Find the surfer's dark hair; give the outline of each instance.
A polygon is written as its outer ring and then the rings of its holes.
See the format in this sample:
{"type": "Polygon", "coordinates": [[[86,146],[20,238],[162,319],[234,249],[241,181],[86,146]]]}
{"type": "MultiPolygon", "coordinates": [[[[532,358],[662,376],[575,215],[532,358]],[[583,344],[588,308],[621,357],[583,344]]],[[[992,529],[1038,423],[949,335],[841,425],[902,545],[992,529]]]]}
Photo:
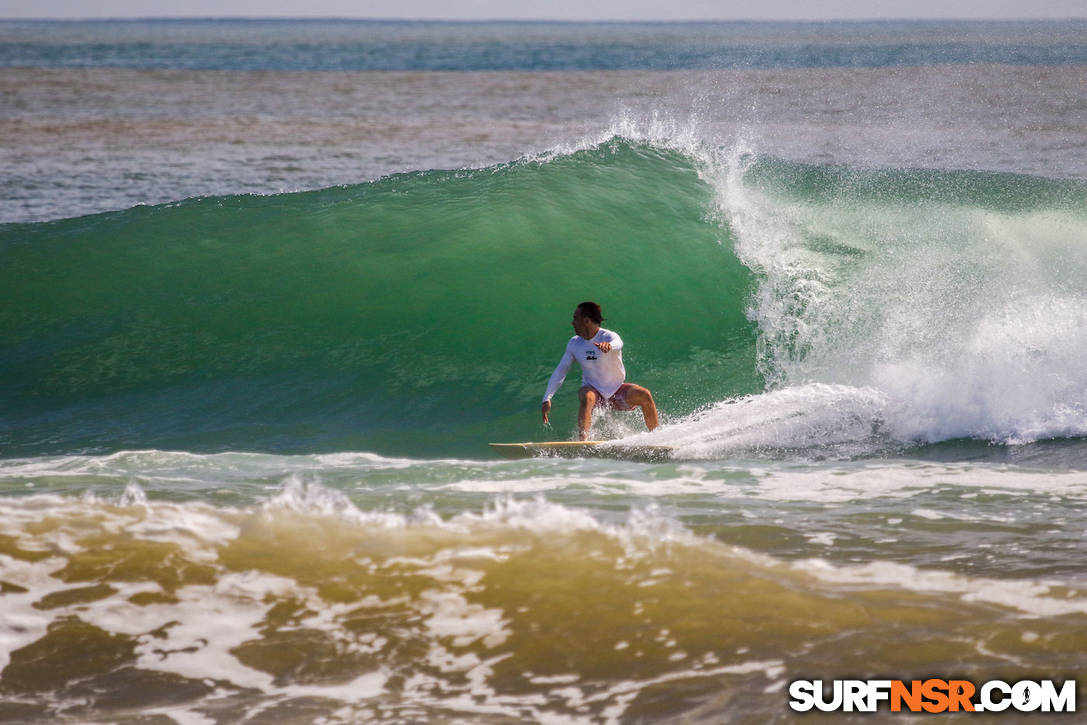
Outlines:
{"type": "Polygon", "coordinates": [[[591,301],[580,302],[577,308],[581,315],[590,319],[599,325],[603,322],[602,311],[600,305],[591,301]]]}

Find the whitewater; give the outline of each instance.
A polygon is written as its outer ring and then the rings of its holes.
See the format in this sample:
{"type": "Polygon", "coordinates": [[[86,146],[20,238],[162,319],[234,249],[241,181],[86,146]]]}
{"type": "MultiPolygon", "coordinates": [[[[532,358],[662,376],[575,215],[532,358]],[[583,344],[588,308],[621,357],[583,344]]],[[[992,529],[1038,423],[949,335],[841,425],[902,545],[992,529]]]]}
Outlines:
{"type": "MultiPolygon", "coordinates": [[[[0,720],[26,723],[795,722],[787,690],[794,679],[1077,680],[1082,702],[1087,646],[1087,371],[1087,114],[1081,101],[1087,43],[1083,22],[651,25],[337,23],[329,21],[0,23],[0,160],[0,359],[0,720]],[[539,398],[569,336],[571,308],[593,298],[623,340],[628,378],[653,390],[664,425],[647,434],[637,413],[609,412],[594,419],[593,437],[674,447],[667,462],[493,458],[487,442],[576,438],[576,372],[555,398],[549,428],[539,424],[539,398]]],[[[917,722],[931,718],[881,711],[871,721],[917,722]]]]}

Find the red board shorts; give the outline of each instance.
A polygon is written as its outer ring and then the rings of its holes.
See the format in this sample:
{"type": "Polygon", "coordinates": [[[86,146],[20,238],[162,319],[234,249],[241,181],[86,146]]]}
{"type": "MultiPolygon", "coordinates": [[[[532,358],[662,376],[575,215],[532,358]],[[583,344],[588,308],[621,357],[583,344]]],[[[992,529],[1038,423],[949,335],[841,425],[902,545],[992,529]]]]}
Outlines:
{"type": "Polygon", "coordinates": [[[606,398],[597,390],[591,386],[582,386],[582,390],[591,390],[596,393],[597,399],[594,407],[601,408],[611,408],[616,410],[625,411],[632,410],[634,406],[629,403],[627,399],[627,394],[634,386],[629,383],[623,383],[610,398],[606,398]]]}

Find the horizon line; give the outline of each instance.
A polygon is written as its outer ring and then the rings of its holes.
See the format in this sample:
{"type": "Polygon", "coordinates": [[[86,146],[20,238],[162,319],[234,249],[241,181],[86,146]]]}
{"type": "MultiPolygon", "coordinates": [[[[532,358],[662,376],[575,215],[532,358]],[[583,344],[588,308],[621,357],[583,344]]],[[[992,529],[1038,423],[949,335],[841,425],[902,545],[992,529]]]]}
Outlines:
{"type": "Polygon", "coordinates": [[[136,15],[127,16],[33,17],[0,17],[0,22],[135,22],[160,21],[340,21],[386,23],[439,23],[460,24],[483,23],[505,24],[526,23],[554,24],[675,24],[712,23],[888,23],[915,22],[973,22],[990,23],[1087,21],[1087,16],[1045,17],[1033,16],[1011,17],[847,17],[815,18],[697,18],[649,19],[619,19],[609,18],[587,19],[527,18],[454,18],[422,17],[416,18],[382,17],[269,15],[226,15],[220,16],[198,15],[136,15]]]}

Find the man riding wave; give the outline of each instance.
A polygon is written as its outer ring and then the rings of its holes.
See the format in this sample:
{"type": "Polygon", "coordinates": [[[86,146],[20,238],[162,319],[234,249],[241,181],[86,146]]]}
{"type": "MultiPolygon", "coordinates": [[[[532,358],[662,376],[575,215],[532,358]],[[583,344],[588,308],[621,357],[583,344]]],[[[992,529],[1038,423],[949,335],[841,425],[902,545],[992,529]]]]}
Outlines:
{"type": "Polygon", "coordinates": [[[580,440],[588,440],[592,411],[596,407],[608,407],[620,410],[631,410],[636,407],[641,408],[647,429],[653,431],[658,425],[658,414],[652,395],[648,389],[625,381],[626,374],[621,353],[623,343],[619,335],[600,326],[603,320],[601,308],[596,302],[587,301],[579,304],[574,311],[572,324],[576,333],[570,340],[560,361],[549,381],[542,403],[542,417],[545,424],[549,423],[550,400],[563,383],[572,364],[576,360],[582,368],[582,386],[579,391],[578,427],[580,440]]]}

